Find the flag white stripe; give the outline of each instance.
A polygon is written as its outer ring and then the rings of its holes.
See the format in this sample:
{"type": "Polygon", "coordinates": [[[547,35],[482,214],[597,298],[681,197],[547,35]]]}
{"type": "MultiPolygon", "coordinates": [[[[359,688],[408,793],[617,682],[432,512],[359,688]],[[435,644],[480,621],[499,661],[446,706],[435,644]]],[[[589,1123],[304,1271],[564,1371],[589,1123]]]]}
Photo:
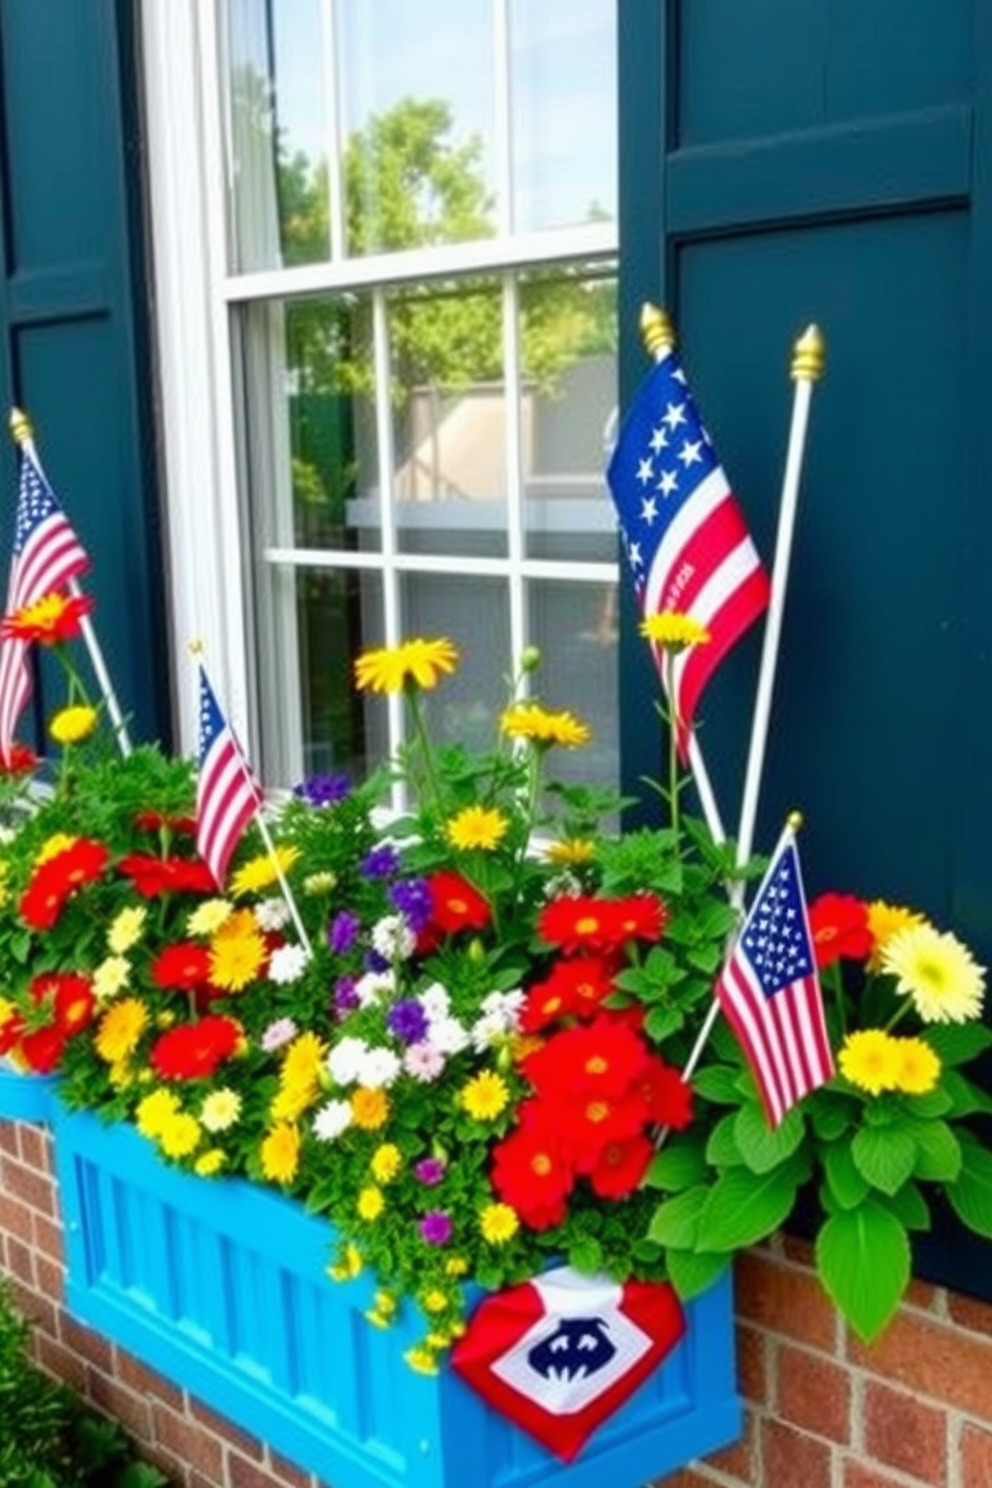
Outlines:
{"type": "Polygon", "coordinates": [[[762,1015],[765,995],[749,966],[737,959],[733,959],[723,975],[722,984],[727,998],[743,1028],[752,1057],[760,1072],[760,1084],[763,1088],[774,1119],[777,1123],[786,1108],[785,1098],[774,1053],[768,1038],[769,1030],[762,1015]]]}
{"type": "MultiPolygon", "coordinates": [[[[750,537],[745,537],[714,571],[686,611],[706,628],[714,628],[719,611],[731,600],[750,575],[760,567],[760,560],[750,537]]],[[[676,657],[673,668],[673,683],[677,699],[681,694],[681,677],[693,652],[691,647],[686,647],[676,657]]]]}
{"type": "Polygon", "coordinates": [[[724,501],[734,500],[722,467],[717,466],[700,484],[673,518],[659,546],[651,566],[644,595],[643,610],[646,615],[657,613],[661,596],[689,541],[724,501]]]}

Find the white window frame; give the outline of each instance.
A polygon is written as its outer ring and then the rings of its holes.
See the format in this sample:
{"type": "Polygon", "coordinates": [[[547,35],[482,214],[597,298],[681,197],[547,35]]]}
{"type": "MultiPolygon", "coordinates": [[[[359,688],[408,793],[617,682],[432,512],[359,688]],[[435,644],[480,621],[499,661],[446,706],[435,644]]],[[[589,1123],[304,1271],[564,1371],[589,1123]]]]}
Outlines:
{"type": "MultiPolygon", "coordinates": [[[[197,711],[186,648],[193,638],[205,642],[207,667],[230,718],[251,753],[257,742],[255,682],[242,535],[243,507],[238,488],[237,411],[234,404],[231,322],[236,305],[313,291],[372,288],[375,311],[375,358],[380,374],[386,360],[386,290],[465,273],[489,273],[503,283],[509,507],[520,506],[518,362],[510,274],[516,269],[615,259],[618,249],[617,223],[606,221],[512,237],[505,212],[493,239],[246,274],[229,273],[226,218],[229,171],[222,128],[218,21],[215,0],[141,0],[148,192],[157,346],[157,397],[162,432],[169,611],[176,671],[177,741],[186,751],[195,748],[197,711]]],[[[397,553],[390,501],[383,501],[381,554],[270,548],[262,555],[276,566],[371,567],[385,575],[387,643],[399,641],[397,587],[402,572],[482,572],[509,580],[511,640],[518,653],[524,638],[523,588],[526,578],[617,582],[618,564],[529,559],[522,550],[520,521],[510,523],[510,546],[505,558],[471,559],[397,553]]],[[[380,391],[379,445],[388,431],[387,394],[380,391]]],[[[503,151],[496,165],[504,188],[510,167],[503,151]]],[[[508,110],[508,79],[502,76],[498,107],[508,110]]],[[[505,25],[507,0],[495,0],[497,25],[505,25]]],[[[389,730],[395,740],[400,732],[398,697],[389,730]]]]}

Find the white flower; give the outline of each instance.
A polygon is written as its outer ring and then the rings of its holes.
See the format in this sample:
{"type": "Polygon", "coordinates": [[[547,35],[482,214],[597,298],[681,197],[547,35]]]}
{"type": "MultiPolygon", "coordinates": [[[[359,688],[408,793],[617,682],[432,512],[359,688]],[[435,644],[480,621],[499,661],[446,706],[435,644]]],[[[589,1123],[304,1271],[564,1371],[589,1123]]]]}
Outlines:
{"type": "Polygon", "coordinates": [[[353,1083],[357,1080],[362,1061],[369,1048],[364,1040],[346,1035],[331,1051],[327,1057],[326,1064],[330,1074],[337,1085],[345,1087],[353,1083]]]}
{"type": "Polygon", "coordinates": [[[274,1052],[294,1038],[298,1031],[297,1024],[290,1018],[284,1017],[271,1022],[263,1032],[260,1042],[261,1048],[266,1052],[274,1052]]]}
{"type": "Polygon", "coordinates": [[[395,977],[391,970],[382,972],[367,972],[356,982],[354,990],[360,1007],[365,1008],[375,1005],[382,1000],[383,995],[390,996],[395,990],[395,977]]]}
{"type": "Polygon", "coordinates": [[[409,1047],[404,1057],[404,1071],[419,1082],[428,1083],[438,1078],[445,1068],[445,1060],[443,1054],[429,1042],[423,1041],[409,1047]]]}
{"type": "Polygon", "coordinates": [[[227,899],[215,897],[202,902],[189,916],[187,922],[187,933],[196,936],[213,934],[229,917],[232,912],[232,904],[227,899]]]}
{"type": "Polygon", "coordinates": [[[297,981],[306,966],[308,958],[306,950],[301,946],[287,943],[276,948],[271,955],[268,973],[269,979],[278,984],[288,984],[297,981]]]}
{"type": "Polygon", "coordinates": [[[493,1046],[506,1037],[508,1032],[504,1020],[499,1014],[488,1013],[478,1019],[473,1026],[471,1033],[472,1046],[477,1053],[482,1053],[493,1046]]]}
{"type": "Polygon", "coordinates": [[[254,915],[259,928],[266,932],[278,931],[284,928],[291,918],[289,907],[281,897],[273,896],[258,903],[254,909],[254,915]]]}
{"type": "Polygon", "coordinates": [[[372,1089],[387,1087],[393,1083],[401,1070],[401,1061],[393,1051],[385,1048],[377,1047],[368,1050],[360,1059],[357,1080],[361,1086],[372,1089]]]}
{"type": "Polygon", "coordinates": [[[316,1113],[313,1120],[313,1133],[321,1141],[334,1140],[344,1132],[352,1122],[353,1116],[350,1102],[342,1100],[333,1100],[324,1104],[316,1113]]]}
{"type": "Polygon", "coordinates": [[[114,956],[122,956],[135,945],[141,936],[147,916],[147,909],[143,906],[125,907],[119,912],[111,924],[108,934],[108,948],[114,956]]]}
{"type": "Polygon", "coordinates": [[[450,1009],[450,998],[448,992],[440,982],[434,982],[420,994],[418,999],[428,1019],[432,1023],[447,1016],[450,1009]]]}
{"type": "Polygon", "coordinates": [[[392,915],[381,918],[372,929],[371,938],[373,948],[388,961],[407,959],[412,953],[416,945],[416,937],[403,915],[392,915]]]}
{"type": "Polygon", "coordinates": [[[430,1043],[443,1054],[456,1054],[467,1048],[470,1042],[470,1036],[458,1020],[448,1017],[431,1023],[429,1038],[430,1043]]]}
{"type": "Polygon", "coordinates": [[[95,970],[92,984],[94,996],[98,1002],[103,1002],[114,997],[128,985],[131,968],[130,962],[124,956],[109,956],[95,970]]]}

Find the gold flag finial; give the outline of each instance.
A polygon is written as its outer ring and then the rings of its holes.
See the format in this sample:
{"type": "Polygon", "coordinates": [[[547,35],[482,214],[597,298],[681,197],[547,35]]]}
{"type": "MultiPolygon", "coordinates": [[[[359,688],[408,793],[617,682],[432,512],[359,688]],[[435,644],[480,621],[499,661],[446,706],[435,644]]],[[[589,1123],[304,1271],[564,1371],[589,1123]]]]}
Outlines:
{"type": "Polygon", "coordinates": [[[803,814],[797,810],[793,810],[788,815],[786,821],[789,828],[794,832],[798,832],[803,825],[804,819],[803,814]]]}
{"type": "Polygon", "coordinates": [[[825,358],[825,343],[819,328],[814,324],[810,324],[804,333],[795,343],[790,373],[793,380],[818,381],[823,373],[825,358]]]}
{"type": "Polygon", "coordinates": [[[640,316],[640,328],[645,348],[649,355],[657,359],[663,353],[673,349],[678,342],[673,322],[665,310],[646,301],[642,308],[640,316]]]}
{"type": "Polygon", "coordinates": [[[33,430],[31,422],[23,410],[13,406],[9,418],[9,427],[12,439],[20,447],[33,439],[33,430]]]}
{"type": "Polygon", "coordinates": [[[187,652],[192,657],[202,657],[205,651],[205,645],[201,637],[195,637],[190,639],[187,645],[187,652]]]}

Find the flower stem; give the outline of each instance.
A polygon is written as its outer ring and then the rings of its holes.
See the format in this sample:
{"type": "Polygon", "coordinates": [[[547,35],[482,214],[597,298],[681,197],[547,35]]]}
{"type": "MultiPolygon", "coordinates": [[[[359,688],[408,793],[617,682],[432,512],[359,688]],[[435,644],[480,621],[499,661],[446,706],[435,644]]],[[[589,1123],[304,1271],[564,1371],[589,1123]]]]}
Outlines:
{"type": "Polygon", "coordinates": [[[407,681],[404,691],[415,736],[422,756],[424,780],[436,808],[440,811],[442,807],[441,791],[434,765],[432,745],[426,726],[418,688],[415,682],[407,681]]]}
{"type": "Polygon", "coordinates": [[[840,961],[836,961],[821,970],[821,979],[828,984],[833,995],[838,1017],[839,1031],[841,1039],[846,1038],[847,1030],[847,1020],[843,979],[840,961]]]}
{"type": "Polygon", "coordinates": [[[679,813],[679,767],[677,743],[678,724],[674,700],[674,655],[669,649],[665,648],[663,655],[663,665],[665,676],[665,690],[668,700],[668,788],[671,826],[675,835],[676,853],[678,853],[680,824],[679,813]]]}

